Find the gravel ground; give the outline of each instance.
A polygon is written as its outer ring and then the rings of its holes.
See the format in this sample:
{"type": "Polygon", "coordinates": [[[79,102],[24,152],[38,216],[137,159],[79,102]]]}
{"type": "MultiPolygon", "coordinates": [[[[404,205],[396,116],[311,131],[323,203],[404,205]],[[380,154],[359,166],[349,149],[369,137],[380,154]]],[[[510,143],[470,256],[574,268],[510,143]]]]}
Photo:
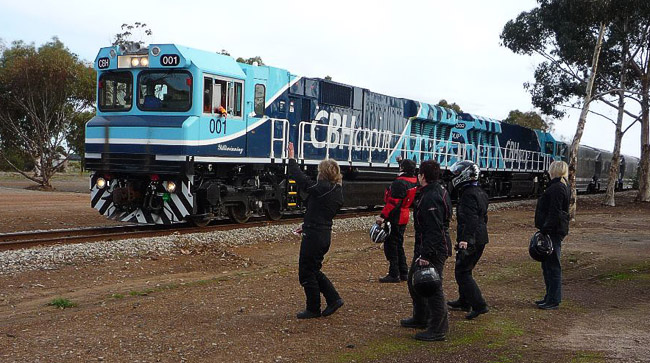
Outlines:
{"type": "MultiPolygon", "coordinates": [[[[189,234],[182,234],[174,233],[169,236],[108,241],[32,248],[31,249],[0,252],[0,275],[33,270],[46,270],[55,269],[61,266],[99,260],[113,260],[138,256],[182,254],[184,250],[195,246],[219,244],[228,247],[249,244],[264,240],[271,242],[279,242],[293,237],[291,232],[297,228],[300,224],[287,224],[252,228],[244,228],[232,230],[189,234]]],[[[374,221],[374,217],[358,217],[334,220],[333,233],[341,233],[365,230],[374,221]]],[[[493,202],[488,209],[492,211],[536,204],[535,200],[493,202]]],[[[581,200],[599,198],[599,195],[581,196],[581,200]]]]}
{"type": "MultiPolygon", "coordinates": [[[[174,233],[168,236],[119,240],[41,247],[37,247],[30,249],[0,252],[0,274],[8,274],[32,270],[44,270],[55,269],[60,266],[98,260],[112,260],[132,257],[152,255],[166,255],[181,254],[188,248],[204,245],[212,245],[217,244],[227,247],[250,244],[264,240],[268,242],[279,242],[292,237],[292,231],[298,228],[299,224],[278,225],[202,233],[182,234],[174,233]]],[[[366,229],[375,219],[371,217],[358,217],[334,220],[333,233],[342,233],[366,229]]]]}

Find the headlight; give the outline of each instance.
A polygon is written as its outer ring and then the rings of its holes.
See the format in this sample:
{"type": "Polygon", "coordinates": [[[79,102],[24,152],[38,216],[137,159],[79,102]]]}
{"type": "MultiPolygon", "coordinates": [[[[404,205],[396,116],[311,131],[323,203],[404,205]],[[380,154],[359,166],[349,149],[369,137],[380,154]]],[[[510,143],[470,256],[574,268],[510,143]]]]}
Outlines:
{"type": "Polygon", "coordinates": [[[134,67],[138,67],[140,64],[140,59],[136,57],[135,57],[131,59],[131,65],[134,67]]]}
{"type": "Polygon", "coordinates": [[[141,66],[146,67],[147,67],[149,63],[148,58],[141,58],[140,61],[141,66]]]}
{"type": "Polygon", "coordinates": [[[172,181],[168,181],[166,187],[167,192],[172,193],[174,193],[176,189],[176,184],[172,181]]]}
{"type": "Polygon", "coordinates": [[[106,180],[104,178],[98,177],[96,181],[96,185],[98,189],[103,189],[106,185],[106,180]]]}

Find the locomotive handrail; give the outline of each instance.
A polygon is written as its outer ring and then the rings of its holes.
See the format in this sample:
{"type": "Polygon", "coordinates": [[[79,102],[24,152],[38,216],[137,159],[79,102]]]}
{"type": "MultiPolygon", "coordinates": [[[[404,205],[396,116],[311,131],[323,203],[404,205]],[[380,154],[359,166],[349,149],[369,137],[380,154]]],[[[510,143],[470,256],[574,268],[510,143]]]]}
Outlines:
{"type": "Polygon", "coordinates": [[[308,122],[301,122],[299,126],[298,151],[298,158],[305,161],[305,144],[317,148],[325,148],[325,157],[330,158],[335,151],[348,149],[345,157],[339,152],[339,162],[346,158],[349,163],[361,162],[370,164],[375,163],[391,164],[391,158],[395,154],[410,158],[415,157],[417,162],[430,159],[437,160],[444,169],[448,167],[455,161],[470,160],[476,163],[481,169],[501,171],[534,172],[540,173],[548,169],[552,158],[540,152],[487,145],[476,145],[446,140],[433,139],[420,135],[406,135],[383,131],[361,129],[308,122]],[[319,130],[325,130],[326,140],[316,140],[312,134],[319,130]],[[386,157],[383,162],[377,162],[377,156],[385,153],[386,157]],[[363,155],[368,154],[355,160],[353,149],[363,155]],[[337,133],[337,143],[332,143],[332,136],[337,133]]]}
{"type": "Polygon", "coordinates": [[[286,119],[271,119],[271,137],[270,158],[273,159],[275,158],[275,143],[279,141],[281,142],[281,158],[283,159],[287,158],[287,149],[289,137],[289,121],[286,119]],[[281,125],[282,135],[279,139],[275,137],[276,124],[278,123],[281,125]]]}
{"type": "Polygon", "coordinates": [[[347,149],[347,161],[351,163],[355,162],[391,164],[390,159],[395,153],[409,157],[415,154],[418,160],[426,160],[425,156],[430,154],[430,159],[437,159],[444,166],[450,165],[452,161],[465,160],[468,152],[466,144],[445,140],[432,139],[422,136],[415,136],[396,134],[391,132],[365,129],[358,129],[340,126],[336,127],[325,124],[317,124],[310,122],[301,122],[299,126],[298,151],[298,158],[305,161],[305,145],[310,145],[317,148],[325,148],[325,157],[330,158],[332,149],[347,149]],[[326,140],[322,141],[307,139],[307,135],[326,128],[326,140]],[[362,153],[367,153],[367,157],[354,161],[353,149],[362,153]],[[376,162],[376,154],[386,153],[386,157],[383,162],[376,162]],[[332,144],[333,129],[338,132],[339,142],[332,144]],[[422,150],[422,143],[426,145],[434,145],[433,150],[422,150]],[[414,142],[417,150],[410,147],[414,142]],[[383,141],[381,144],[378,140],[380,137],[383,141]],[[356,144],[359,139],[362,144],[356,144]],[[310,127],[309,133],[305,128],[310,127]]]}

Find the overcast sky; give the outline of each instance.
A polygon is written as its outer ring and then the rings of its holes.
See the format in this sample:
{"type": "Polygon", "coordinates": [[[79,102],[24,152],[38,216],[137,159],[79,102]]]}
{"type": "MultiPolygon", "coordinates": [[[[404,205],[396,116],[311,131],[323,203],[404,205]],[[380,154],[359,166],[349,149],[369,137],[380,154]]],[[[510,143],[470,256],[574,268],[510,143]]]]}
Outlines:
{"type": "MultiPolygon", "coordinates": [[[[266,64],[288,69],[295,74],[313,77],[332,76],[335,81],[362,87],[388,95],[409,98],[435,104],[441,99],[458,103],[464,111],[503,120],[511,110],[532,111],[530,97],[521,84],[532,80],[537,59],[516,55],[500,45],[499,36],[505,22],[536,6],[535,0],[386,1],[382,0],[274,1],[219,0],[211,1],[177,0],[141,1],[66,1],[0,0],[0,36],[6,44],[19,39],[39,45],[56,36],[83,59],[93,61],[100,47],[108,46],[123,23],[145,22],[153,30],[153,36],[144,39],[149,43],[175,43],[211,51],[227,50],[235,57],[261,56],[266,64]]],[[[590,117],[581,143],[609,150],[613,148],[614,127],[610,122],[597,116],[590,117]]],[[[555,137],[572,140],[579,112],[572,112],[569,117],[555,121],[555,137]]],[[[626,154],[638,156],[640,127],[636,125],[625,135],[622,151],[626,154]]],[[[615,118],[615,113],[602,106],[599,110],[615,118]]]]}

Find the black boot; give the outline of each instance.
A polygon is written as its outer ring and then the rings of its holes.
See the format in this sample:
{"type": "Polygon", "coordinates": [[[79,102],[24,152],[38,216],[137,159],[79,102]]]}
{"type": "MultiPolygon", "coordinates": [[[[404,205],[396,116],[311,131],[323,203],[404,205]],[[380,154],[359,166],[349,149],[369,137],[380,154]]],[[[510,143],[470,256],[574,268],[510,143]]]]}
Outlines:
{"type": "Polygon", "coordinates": [[[297,319],[308,319],[321,317],[321,311],[313,312],[309,310],[305,310],[301,312],[300,312],[296,315],[297,317],[297,319]]]}
{"type": "Polygon", "coordinates": [[[456,300],[452,301],[448,301],[447,304],[451,311],[452,310],[458,310],[468,312],[471,310],[471,306],[459,300],[456,300]]]}
{"type": "Polygon", "coordinates": [[[422,321],[417,319],[413,317],[409,318],[400,320],[400,324],[402,327],[411,328],[422,329],[426,328],[426,321],[422,320],[422,321]]]}
{"type": "Polygon", "coordinates": [[[337,310],[344,305],[344,303],[343,299],[339,299],[332,303],[333,304],[328,304],[326,308],[322,311],[322,316],[328,316],[333,314],[337,310]]]}
{"type": "Polygon", "coordinates": [[[432,330],[428,330],[421,332],[417,333],[414,337],[416,340],[425,341],[442,341],[446,340],[445,334],[431,331],[432,330]]]}
{"type": "Polygon", "coordinates": [[[471,320],[477,317],[482,314],[489,312],[489,310],[486,305],[484,308],[480,309],[472,309],[472,311],[464,317],[467,318],[465,319],[471,320]]]}
{"type": "Polygon", "coordinates": [[[385,277],[379,278],[379,282],[382,283],[397,283],[401,282],[400,278],[399,277],[395,277],[390,275],[386,275],[385,277]]]}

